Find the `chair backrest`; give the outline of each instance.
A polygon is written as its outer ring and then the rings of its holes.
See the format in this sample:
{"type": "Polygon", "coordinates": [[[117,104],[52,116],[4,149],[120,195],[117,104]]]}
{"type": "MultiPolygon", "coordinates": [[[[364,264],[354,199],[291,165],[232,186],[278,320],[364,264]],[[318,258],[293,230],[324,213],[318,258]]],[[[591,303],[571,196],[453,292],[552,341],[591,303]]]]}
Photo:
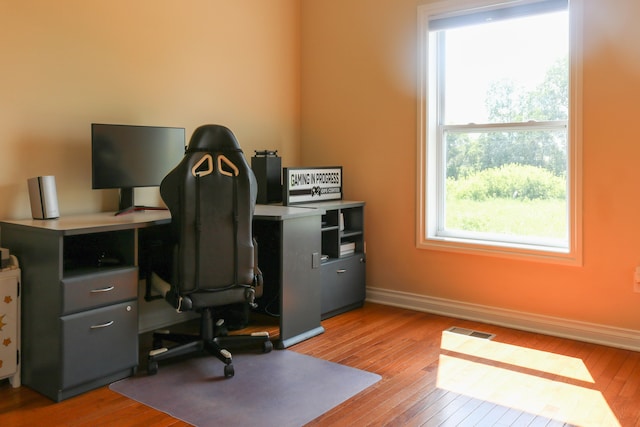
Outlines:
{"type": "Polygon", "coordinates": [[[233,133],[227,127],[216,125],[204,125],[194,131],[183,159],[161,182],[160,193],[172,215],[172,234],[176,244],[172,282],[180,294],[184,295],[199,291],[218,290],[239,285],[250,285],[254,279],[254,249],[252,235],[252,222],[257,193],[257,185],[255,177],[247,162],[233,133]]]}

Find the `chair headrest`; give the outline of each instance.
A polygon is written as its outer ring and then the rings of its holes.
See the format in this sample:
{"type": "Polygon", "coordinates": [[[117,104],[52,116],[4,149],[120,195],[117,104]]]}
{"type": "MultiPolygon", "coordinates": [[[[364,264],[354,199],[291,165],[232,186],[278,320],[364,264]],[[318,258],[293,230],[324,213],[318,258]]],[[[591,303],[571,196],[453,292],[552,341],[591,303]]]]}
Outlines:
{"type": "Polygon", "coordinates": [[[211,152],[222,151],[233,151],[242,152],[238,142],[231,130],[224,126],[209,124],[207,125],[203,125],[197,128],[192,135],[186,152],[207,151],[211,152]]]}

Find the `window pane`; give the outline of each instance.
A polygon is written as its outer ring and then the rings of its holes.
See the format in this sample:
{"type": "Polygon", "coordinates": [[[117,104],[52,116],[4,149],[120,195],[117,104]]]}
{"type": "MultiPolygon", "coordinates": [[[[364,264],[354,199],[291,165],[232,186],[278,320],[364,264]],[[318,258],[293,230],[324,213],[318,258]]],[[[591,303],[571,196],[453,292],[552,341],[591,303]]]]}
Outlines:
{"type": "Polygon", "coordinates": [[[568,12],[556,12],[439,31],[443,39],[443,53],[440,59],[444,94],[444,124],[491,123],[537,120],[566,120],[568,113],[567,102],[568,88],[567,84],[568,22],[568,12]]]}
{"type": "Polygon", "coordinates": [[[521,237],[523,242],[532,243],[530,238],[558,241],[560,245],[566,246],[568,238],[567,155],[567,131],[563,128],[555,130],[526,129],[522,130],[444,131],[446,172],[446,184],[444,189],[445,215],[441,230],[449,233],[456,231],[471,233],[485,233],[516,237],[521,237]]]}

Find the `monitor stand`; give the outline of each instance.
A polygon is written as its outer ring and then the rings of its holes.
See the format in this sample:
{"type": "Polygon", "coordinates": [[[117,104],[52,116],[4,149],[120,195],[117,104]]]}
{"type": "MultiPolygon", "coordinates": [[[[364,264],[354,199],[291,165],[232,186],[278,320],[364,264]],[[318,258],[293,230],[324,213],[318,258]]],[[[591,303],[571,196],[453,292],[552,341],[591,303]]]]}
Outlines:
{"type": "Polygon", "coordinates": [[[117,216],[131,213],[139,211],[154,210],[167,210],[167,208],[161,207],[154,207],[138,205],[134,204],[134,188],[122,188],[118,191],[120,192],[120,197],[118,211],[114,214],[117,216]]]}

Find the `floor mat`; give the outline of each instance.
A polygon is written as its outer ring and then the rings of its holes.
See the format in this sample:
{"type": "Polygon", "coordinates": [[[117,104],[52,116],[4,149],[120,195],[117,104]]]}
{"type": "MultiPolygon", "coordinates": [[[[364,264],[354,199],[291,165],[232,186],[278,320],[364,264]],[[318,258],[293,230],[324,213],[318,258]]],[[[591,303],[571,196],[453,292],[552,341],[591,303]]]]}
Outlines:
{"type": "Polygon", "coordinates": [[[196,426],[230,425],[239,426],[300,426],[312,420],[380,380],[379,375],[286,350],[275,350],[267,354],[234,354],[235,376],[226,380],[223,375],[223,363],[211,356],[194,357],[170,364],[161,364],[156,375],[149,376],[144,373],[110,384],[112,390],[196,426]]]}

